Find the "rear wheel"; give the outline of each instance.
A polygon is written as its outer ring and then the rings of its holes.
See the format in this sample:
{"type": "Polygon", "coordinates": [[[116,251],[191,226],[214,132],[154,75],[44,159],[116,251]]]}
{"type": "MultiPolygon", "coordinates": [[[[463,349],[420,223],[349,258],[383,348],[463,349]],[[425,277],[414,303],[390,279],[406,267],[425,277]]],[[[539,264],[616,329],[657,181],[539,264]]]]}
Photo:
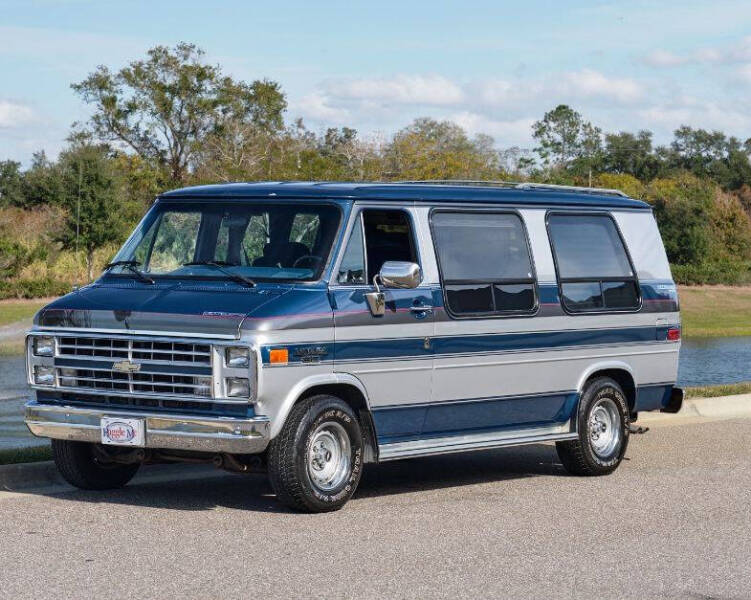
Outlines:
{"type": "Polygon", "coordinates": [[[620,464],[625,454],[628,443],[629,408],[623,391],[616,381],[605,376],[590,381],[585,388],[579,406],[577,418],[578,440],[556,442],[557,452],[564,467],[568,472],[578,475],[604,475],[613,472],[620,464]]]}
{"type": "Polygon", "coordinates": [[[326,395],[319,395],[304,400],[293,407],[281,432],[272,441],[269,448],[268,463],[270,481],[279,501],[294,509],[309,512],[326,512],[340,509],[353,494],[359,482],[362,470],[362,436],[358,420],[351,407],[338,398],[326,395]]]}
{"type": "Polygon", "coordinates": [[[139,463],[129,464],[121,464],[99,460],[95,451],[95,444],[83,442],[51,439],[53,459],[58,469],[65,480],[72,485],[81,489],[92,490],[102,490],[120,488],[127,484],[136,473],[140,465],[139,463]]]}

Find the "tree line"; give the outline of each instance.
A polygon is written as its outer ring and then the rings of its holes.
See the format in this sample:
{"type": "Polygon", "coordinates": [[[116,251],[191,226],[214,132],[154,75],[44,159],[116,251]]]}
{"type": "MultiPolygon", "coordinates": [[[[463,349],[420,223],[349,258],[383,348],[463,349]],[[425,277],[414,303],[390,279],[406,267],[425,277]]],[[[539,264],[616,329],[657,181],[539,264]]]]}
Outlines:
{"type": "Polygon", "coordinates": [[[0,274],[6,279],[0,295],[32,295],[59,291],[53,285],[93,278],[98,254],[111,254],[160,191],[180,186],[214,182],[268,180],[414,181],[435,179],[510,180],[616,187],[653,205],[677,279],[687,283],[751,281],[751,143],[720,132],[681,126],[667,145],[655,145],[650,130],[605,132],[572,108],[561,104],[543,115],[532,127],[533,149],[499,148],[492,137],[482,134],[472,136],[454,123],[421,117],[385,139],[363,136],[349,126],[312,132],[302,120],[286,121],[287,99],[279,83],[265,79],[238,81],[206,61],[202,49],[183,42],[172,48],[157,46],[116,72],[102,65],[71,87],[92,110],[91,120],[73,125],[64,150],[52,160],[40,151],[25,170],[14,160],[0,160],[0,274]],[[85,275],[49,267],[61,263],[83,262],[85,275]],[[35,276],[46,265],[44,277],[35,276]]]}

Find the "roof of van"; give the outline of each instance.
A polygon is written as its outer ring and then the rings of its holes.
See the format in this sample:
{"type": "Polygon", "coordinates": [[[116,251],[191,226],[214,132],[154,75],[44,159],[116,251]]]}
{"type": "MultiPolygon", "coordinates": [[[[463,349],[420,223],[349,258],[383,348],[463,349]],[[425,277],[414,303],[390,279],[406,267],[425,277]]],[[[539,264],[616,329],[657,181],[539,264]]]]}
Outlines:
{"type": "Polygon", "coordinates": [[[231,183],[188,187],[165,192],[159,196],[164,199],[228,200],[246,198],[306,199],[335,198],[345,200],[357,199],[387,201],[458,202],[518,205],[580,207],[598,207],[636,209],[651,209],[648,204],[614,191],[557,186],[537,186],[533,184],[503,185],[489,185],[478,182],[469,184],[429,182],[383,183],[293,182],[261,182],[257,183],[231,183]]]}

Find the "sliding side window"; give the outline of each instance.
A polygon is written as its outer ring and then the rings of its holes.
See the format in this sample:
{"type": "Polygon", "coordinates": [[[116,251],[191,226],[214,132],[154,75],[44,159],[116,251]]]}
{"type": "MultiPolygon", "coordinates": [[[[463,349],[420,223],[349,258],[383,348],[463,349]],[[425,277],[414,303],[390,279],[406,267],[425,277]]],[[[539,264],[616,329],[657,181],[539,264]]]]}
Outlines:
{"type": "Polygon", "coordinates": [[[640,302],[638,282],[621,237],[612,218],[607,215],[575,215],[553,214],[548,217],[549,232],[555,258],[563,305],[569,312],[579,312],[613,310],[632,310],[638,308],[640,302]]]}
{"type": "Polygon", "coordinates": [[[454,316],[488,316],[519,313],[532,313],[536,307],[535,283],[527,238],[521,218],[514,213],[462,212],[439,211],[434,213],[432,219],[432,228],[448,310],[454,316]]]}

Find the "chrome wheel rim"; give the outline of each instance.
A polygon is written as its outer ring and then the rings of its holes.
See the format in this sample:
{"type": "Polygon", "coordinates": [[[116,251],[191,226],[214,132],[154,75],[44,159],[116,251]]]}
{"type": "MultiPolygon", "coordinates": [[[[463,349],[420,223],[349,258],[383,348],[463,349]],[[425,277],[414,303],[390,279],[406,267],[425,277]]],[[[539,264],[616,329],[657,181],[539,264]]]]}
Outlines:
{"type": "Polygon", "coordinates": [[[620,424],[620,413],[615,402],[609,398],[602,398],[595,403],[590,412],[588,427],[591,447],[594,453],[601,458],[609,458],[619,446],[623,433],[620,424]]]}
{"type": "Polygon", "coordinates": [[[318,426],[312,435],[307,458],[307,469],[310,478],[315,487],[324,492],[329,492],[338,488],[350,475],[351,447],[349,436],[343,426],[335,422],[327,422],[318,426]]]}

